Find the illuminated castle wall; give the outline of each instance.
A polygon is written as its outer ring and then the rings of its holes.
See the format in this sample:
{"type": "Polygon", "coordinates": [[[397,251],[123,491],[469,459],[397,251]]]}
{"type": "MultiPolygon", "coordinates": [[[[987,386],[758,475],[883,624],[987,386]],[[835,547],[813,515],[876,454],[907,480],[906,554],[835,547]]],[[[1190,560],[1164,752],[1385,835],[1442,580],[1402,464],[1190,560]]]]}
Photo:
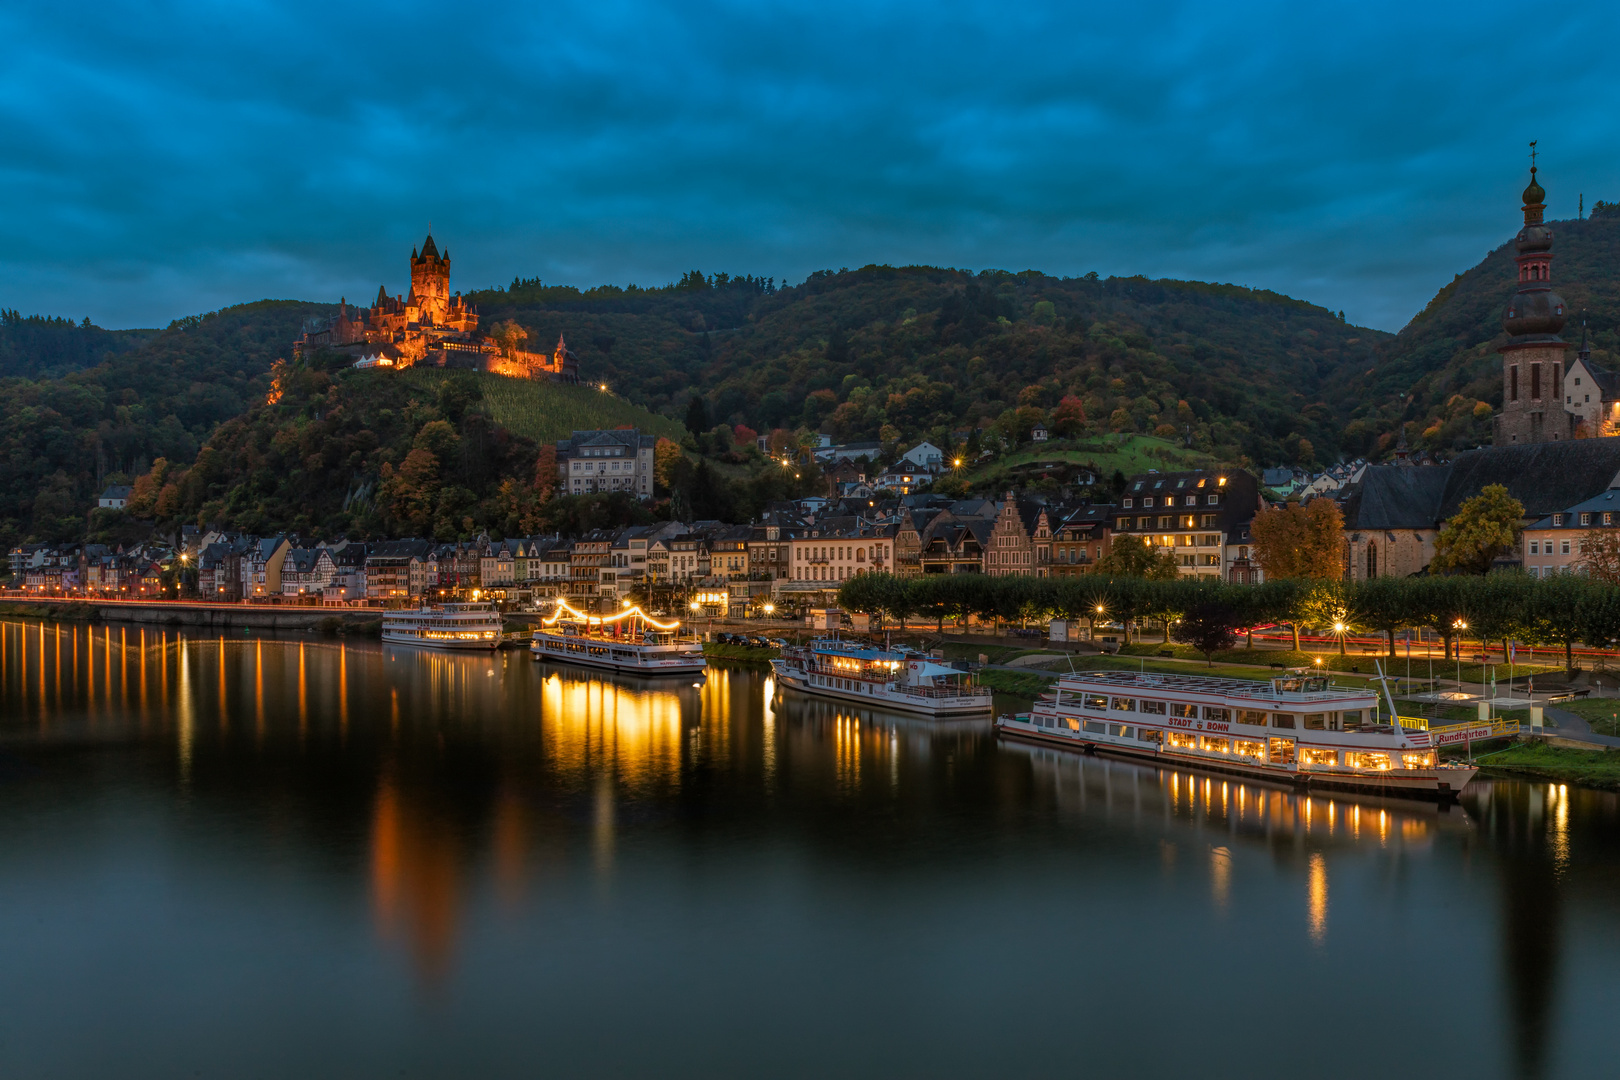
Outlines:
{"type": "Polygon", "coordinates": [[[382,286],[370,309],[350,308],[344,298],[335,317],[312,321],[294,347],[295,355],[327,350],[355,357],[360,366],[407,367],[419,364],[480,369],[514,377],[553,378],[569,382],[578,382],[578,361],[560,336],[556,349],[550,354],[526,351],[517,340],[499,341],[479,333],[479,317],[474,307],[449,290],[450,260],[448,250],[441,254],[429,233],[419,253],[413,249],[410,259],[411,287],[405,297],[390,297],[382,286]]]}

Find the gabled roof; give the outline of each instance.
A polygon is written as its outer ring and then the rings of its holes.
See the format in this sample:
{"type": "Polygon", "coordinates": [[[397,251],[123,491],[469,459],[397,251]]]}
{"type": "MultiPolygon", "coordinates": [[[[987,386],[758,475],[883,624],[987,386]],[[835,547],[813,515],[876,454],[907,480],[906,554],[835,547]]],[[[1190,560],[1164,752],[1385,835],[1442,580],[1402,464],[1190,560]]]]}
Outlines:
{"type": "MultiPolygon", "coordinates": [[[[1548,529],[1558,527],[1578,527],[1579,515],[1583,513],[1620,512],[1620,489],[1607,491],[1590,499],[1564,509],[1566,519],[1562,525],[1554,525],[1551,515],[1545,516],[1528,527],[1535,529],[1548,529]]],[[[1602,520],[1594,518],[1594,523],[1602,520]]]]}
{"type": "Polygon", "coordinates": [[[1450,518],[1465,499],[1478,495],[1486,485],[1501,484],[1524,506],[1526,517],[1539,518],[1595,497],[1620,482],[1620,438],[1561,440],[1532,444],[1499,446],[1460,453],[1446,470],[1450,475],[1438,511],[1438,521],[1450,518]]]}
{"type": "Polygon", "coordinates": [[[1445,467],[1420,467],[1397,465],[1368,466],[1359,483],[1350,488],[1341,505],[1346,530],[1433,529],[1441,518],[1440,508],[1451,470],[1445,467]]]}

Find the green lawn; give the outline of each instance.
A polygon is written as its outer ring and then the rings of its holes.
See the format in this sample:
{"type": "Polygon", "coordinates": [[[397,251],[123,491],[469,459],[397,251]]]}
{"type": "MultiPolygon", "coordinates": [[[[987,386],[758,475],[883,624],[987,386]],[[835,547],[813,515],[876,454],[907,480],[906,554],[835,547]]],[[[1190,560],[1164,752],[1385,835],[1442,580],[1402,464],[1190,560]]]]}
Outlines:
{"type": "Polygon", "coordinates": [[[1475,755],[1475,763],[1490,772],[1528,777],[1610,790],[1620,790],[1620,752],[1605,750],[1582,750],[1531,743],[1516,743],[1504,749],[1475,755]]]}
{"type": "MultiPolygon", "coordinates": [[[[685,431],[679,422],[653,413],[616,396],[587,385],[569,385],[543,380],[527,380],[480,372],[474,374],[482,390],[484,402],[494,420],[510,430],[542,444],[567,438],[573,430],[611,429],[623,426],[638,427],[642,432],[679,440],[685,431]]],[[[429,390],[454,373],[434,368],[412,368],[399,374],[429,390]]]]}
{"type": "Polygon", "coordinates": [[[1553,707],[1570,711],[1580,716],[1588,722],[1595,733],[1611,736],[1620,736],[1620,698],[1588,698],[1559,703],[1553,707]]]}
{"type": "Polygon", "coordinates": [[[1031,701],[1050,687],[1057,676],[1030,672],[998,670],[984,670],[977,673],[979,684],[993,688],[995,692],[1031,701]]]}

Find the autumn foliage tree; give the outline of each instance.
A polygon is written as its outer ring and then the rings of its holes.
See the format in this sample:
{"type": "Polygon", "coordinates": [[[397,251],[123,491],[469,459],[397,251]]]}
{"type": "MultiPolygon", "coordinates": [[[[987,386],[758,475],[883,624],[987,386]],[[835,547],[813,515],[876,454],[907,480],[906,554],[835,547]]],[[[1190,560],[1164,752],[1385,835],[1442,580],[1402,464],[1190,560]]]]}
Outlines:
{"type": "Polygon", "coordinates": [[[1343,576],[1343,518],[1338,506],[1329,499],[1318,498],[1303,506],[1296,503],[1262,510],[1256,514],[1251,527],[1255,557],[1268,579],[1335,579],[1343,576]]]}
{"type": "Polygon", "coordinates": [[[1496,557],[1515,549],[1524,512],[1523,504],[1510,496],[1505,486],[1494,484],[1485,487],[1480,494],[1463,502],[1451,519],[1445,523],[1437,535],[1431,569],[1437,572],[1454,571],[1481,574],[1486,572],[1496,557]]]}
{"type": "Polygon", "coordinates": [[[1108,553],[1097,560],[1093,568],[1093,573],[1151,580],[1175,580],[1179,574],[1174,555],[1168,548],[1156,548],[1137,536],[1115,536],[1108,553]]]}

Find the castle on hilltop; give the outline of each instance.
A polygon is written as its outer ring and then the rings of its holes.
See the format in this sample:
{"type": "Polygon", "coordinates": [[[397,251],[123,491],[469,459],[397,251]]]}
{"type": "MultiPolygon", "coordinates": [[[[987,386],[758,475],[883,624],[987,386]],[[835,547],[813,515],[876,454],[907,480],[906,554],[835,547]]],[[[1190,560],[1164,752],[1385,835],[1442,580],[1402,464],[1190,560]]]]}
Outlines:
{"type": "Polygon", "coordinates": [[[383,285],[370,309],[349,308],[344,297],[335,316],[306,323],[303,336],[294,344],[295,356],[325,350],[356,357],[356,367],[408,367],[418,365],[482,370],[516,377],[549,378],[572,383],[578,381],[578,361],[561,335],[552,354],[525,350],[526,333],[516,327],[498,327],[496,336],[479,335],[479,317],[473,306],[449,290],[450,258],[447,250],[441,254],[429,232],[419,253],[413,248],[410,259],[411,287],[405,297],[390,297],[383,285]]]}

